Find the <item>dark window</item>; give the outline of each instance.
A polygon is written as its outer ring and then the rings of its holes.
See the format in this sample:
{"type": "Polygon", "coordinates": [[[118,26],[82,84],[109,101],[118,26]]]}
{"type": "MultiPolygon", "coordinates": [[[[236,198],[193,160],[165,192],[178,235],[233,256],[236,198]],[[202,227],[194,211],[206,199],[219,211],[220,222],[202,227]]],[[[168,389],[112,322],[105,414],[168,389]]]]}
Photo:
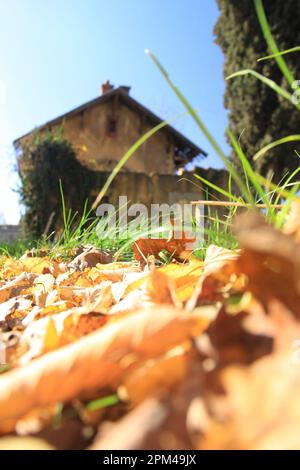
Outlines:
{"type": "Polygon", "coordinates": [[[115,137],[117,132],[117,120],[114,118],[109,118],[107,122],[107,135],[110,137],[115,137]]]}

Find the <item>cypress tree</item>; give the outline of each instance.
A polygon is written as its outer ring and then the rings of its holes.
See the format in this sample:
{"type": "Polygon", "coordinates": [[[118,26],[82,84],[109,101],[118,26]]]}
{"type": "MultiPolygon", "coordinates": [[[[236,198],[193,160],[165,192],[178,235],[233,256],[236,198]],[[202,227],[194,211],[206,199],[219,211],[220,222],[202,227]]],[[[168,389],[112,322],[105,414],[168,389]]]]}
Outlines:
{"type": "MultiPolygon", "coordinates": [[[[291,134],[300,134],[300,112],[287,101],[254,77],[247,75],[227,80],[224,101],[225,106],[229,111],[229,125],[235,136],[240,138],[241,146],[250,161],[255,153],[261,148],[271,142],[291,134]]],[[[271,53],[266,43],[257,17],[253,0],[217,0],[220,11],[220,15],[215,26],[216,43],[220,46],[225,56],[224,71],[225,77],[239,70],[248,68],[253,69],[271,79],[291,93],[291,88],[283,76],[274,59],[258,62],[257,59],[271,53]]],[[[280,51],[300,45],[300,0],[264,0],[263,4],[271,31],[280,51]]],[[[299,166],[299,159],[295,153],[295,149],[300,151],[300,142],[293,142],[279,147],[270,151],[257,161],[253,163],[257,170],[265,174],[270,170],[274,173],[274,179],[279,180],[287,170],[291,170],[299,166]]],[[[300,53],[294,53],[285,56],[286,61],[296,80],[300,80],[300,53]]]]}

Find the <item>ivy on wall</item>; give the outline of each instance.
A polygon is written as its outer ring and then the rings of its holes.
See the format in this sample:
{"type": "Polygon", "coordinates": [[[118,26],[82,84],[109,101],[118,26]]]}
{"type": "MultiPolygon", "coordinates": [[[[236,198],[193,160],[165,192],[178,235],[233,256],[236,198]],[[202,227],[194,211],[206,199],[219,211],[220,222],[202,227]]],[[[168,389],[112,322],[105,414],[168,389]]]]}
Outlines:
{"type": "Polygon", "coordinates": [[[62,129],[55,131],[36,132],[22,143],[18,160],[18,169],[21,182],[21,186],[19,191],[22,203],[25,207],[25,213],[22,221],[22,225],[26,236],[32,238],[38,238],[44,233],[46,228],[48,234],[63,226],[62,217],[62,205],[59,181],[62,185],[66,208],[80,214],[86,201],[90,202],[91,189],[97,184],[97,174],[81,165],[76,156],[76,151],[70,142],[64,137],[62,129]]]}

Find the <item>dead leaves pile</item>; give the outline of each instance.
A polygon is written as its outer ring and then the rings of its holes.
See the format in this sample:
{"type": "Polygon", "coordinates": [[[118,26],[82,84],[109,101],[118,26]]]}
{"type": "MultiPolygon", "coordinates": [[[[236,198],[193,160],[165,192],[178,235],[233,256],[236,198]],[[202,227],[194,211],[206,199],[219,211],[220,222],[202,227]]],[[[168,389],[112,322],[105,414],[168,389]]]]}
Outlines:
{"type": "Polygon", "coordinates": [[[300,415],[300,261],[299,228],[294,209],[283,232],[276,231],[257,214],[249,213],[241,215],[234,226],[241,250],[233,251],[214,246],[209,246],[204,263],[187,253],[184,239],[163,242],[166,248],[176,252],[176,260],[159,268],[154,261],[162,242],[142,240],[133,247],[137,262],[113,262],[109,255],[92,247],[84,247],[68,262],[50,258],[48,253],[26,254],[18,260],[3,257],[0,261],[0,363],[0,448],[24,445],[29,442],[31,448],[82,449],[299,449],[300,415]]]}

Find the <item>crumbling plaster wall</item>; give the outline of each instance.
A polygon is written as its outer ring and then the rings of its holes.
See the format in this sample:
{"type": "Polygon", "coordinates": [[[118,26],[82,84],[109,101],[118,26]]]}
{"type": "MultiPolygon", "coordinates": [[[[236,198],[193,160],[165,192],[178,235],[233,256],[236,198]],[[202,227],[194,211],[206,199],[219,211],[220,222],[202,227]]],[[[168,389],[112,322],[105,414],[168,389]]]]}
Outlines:
{"type": "MultiPolygon", "coordinates": [[[[78,158],[82,164],[95,171],[111,171],[128,150],[144,133],[153,128],[153,124],[149,123],[145,118],[121,102],[115,103],[110,101],[101,104],[97,104],[86,109],[80,113],[66,119],[52,128],[63,127],[65,137],[72,142],[78,154],[78,158]],[[115,120],[116,126],[114,135],[109,135],[108,128],[110,118],[115,120]]],[[[174,173],[174,164],[173,160],[174,150],[174,143],[165,132],[159,131],[143,144],[127,162],[122,171],[150,174],[154,172],[170,175],[174,173]]]]}

